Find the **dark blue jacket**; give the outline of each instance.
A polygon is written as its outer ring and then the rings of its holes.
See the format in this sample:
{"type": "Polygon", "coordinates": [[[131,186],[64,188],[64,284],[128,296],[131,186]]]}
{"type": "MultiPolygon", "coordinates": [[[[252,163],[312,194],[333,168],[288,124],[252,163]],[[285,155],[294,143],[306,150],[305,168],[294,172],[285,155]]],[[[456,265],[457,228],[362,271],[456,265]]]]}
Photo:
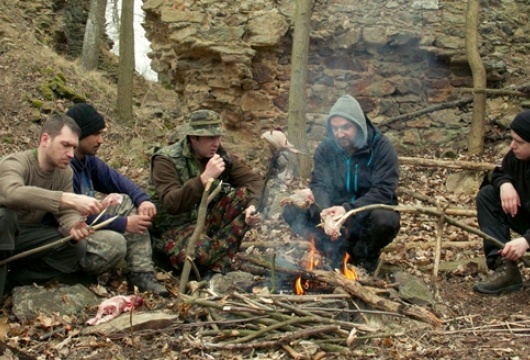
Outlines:
{"type": "MultiPolygon", "coordinates": [[[[103,194],[117,193],[126,194],[130,197],[134,205],[137,207],[144,201],[151,201],[149,197],[146,193],[130,180],[109,166],[102,160],[96,156],[86,156],[81,160],[74,157],[70,164],[74,172],[73,181],[74,192],[78,194],[83,194],[88,196],[95,197],[95,192],[99,192],[103,194]]],[[[127,217],[121,216],[114,221],[105,228],[124,233],[127,225],[127,217]]],[[[112,215],[105,214],[97,221],[99,223],[113,216],[112,215]]],[[[89,225],[97,215],[90,215],[86,221],[89,225]]]]}
{"type": "Polygon", "coordinates": [[[313,169],[310,184],[316,203],[322,210],[331,206],[344,206],[346,211],[371,204],[378,204],[397,205],[396,191],[399,180],[399,166],[396,152],[391,142],[366,118],[368,135],[366,145],[349,156],[336,141],[332,133],[328,132],[328,137],[321,142],[315,151],[313,169]]]}

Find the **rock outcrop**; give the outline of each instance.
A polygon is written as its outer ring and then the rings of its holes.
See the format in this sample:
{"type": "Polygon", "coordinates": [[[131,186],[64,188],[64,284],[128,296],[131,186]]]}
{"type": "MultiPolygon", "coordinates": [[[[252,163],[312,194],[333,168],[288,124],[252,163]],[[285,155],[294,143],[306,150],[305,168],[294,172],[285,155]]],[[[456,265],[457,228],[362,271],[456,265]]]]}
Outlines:
{"type": "MultiPolygon", "coordinates": [[[[322,134],[321,120],[338,96],[346,92],[358,98],[364,109],[376,123],[392,117],[465,96],[458,89],[472,87],[472,78],[465,54],[465,40],[466,2],[429,0],[399,1],[381,1],[321,0],[313,2],[309,58],[308,113],[310,139],[318,141],[322,134]]],[[[161,80],[174,88],[191,111],[204,106],[223,113],[227,125],[236,128],[244,127],[257,130],[286,125],[289,85],[293,26],[294,0],[230,1],[184,0],[145,0],[143,6],[146,15],[144,27],[152,46],[152,66],[161,80]]],[[[530,4],[524,1],[508,0],[500,2],[481,2],[480,27],[480,51],[487,70],[489,88],[498,88],[521,82],[529,67],[528,52],[530,45],[528,40],[530,4]]],[[[449,109],[424,116],[410,122],[398,142],[404,147],[425,142],[463,144],[471,113],[466,109],[449,109]],[[439,128],[449,128],[440,137],[439,128]]],[[[512,116],[519,111],[517,100],[500,111],[505,98],[491,102],[490,116],[512,116]]],[[[403,124],[394,124],[393,130],[403,129],[403,124]]]]}

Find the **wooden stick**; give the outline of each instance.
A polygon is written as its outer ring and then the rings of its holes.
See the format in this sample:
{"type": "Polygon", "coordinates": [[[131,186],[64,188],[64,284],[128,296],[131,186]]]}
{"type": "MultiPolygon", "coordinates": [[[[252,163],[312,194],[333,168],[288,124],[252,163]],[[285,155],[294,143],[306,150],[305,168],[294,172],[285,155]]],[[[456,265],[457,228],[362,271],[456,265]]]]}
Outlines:
{"type": "Polygon", "coordinates": [[[525,92],[521,91],[508,90],[500,89],[483,89],[463,88],[459,88],[458,91],[465,93],[483,93],[490,94],[498,96],[504,96],[525,97],[530,97],[530,93],[525,92]]]}
{"type": "Polygon", "coordinates": [[[438,327],[441,323],[441,320],[435,315],[422,307],[415,305],[404,306],[401,304],[379,296],[370,291],[358,282],[347,279],[341,274],[328,271],[315,270],[318,280],[329,284],[336,287],[339,286],[343,287],[346,292],[381,310],[402,314],[417,320],[425,322],[438,327]]]}
{"type": "MultiPolygon", "coordinates": [[[[74,238],[70,235],[50,243],[41,246],[36,248],[32,249],[19,253],[1,261],[0,262],[0,266],[4,265],[11,262],[43,251],[48,250],[63,244],[73,239],[74,238]]],[[[106,226],[115,220],[120,216],[118,215],[110,218],[99,224],[91,226],[87,226],[87,229],[91,229],[98,230],[106,226]]]]}
{"type": "MultiPolygon", "coordinates": [[[[186,252],[186,260],[183,267],[181,274],[179,286],[179,294],[185,294],[187,284],[189,279],[189,275],[192,267],[191,262],[195,260],[195,256],[191,256],[191,254],[195,254],[195,249],[196,243],[202,233],[204,228],[204,224],[207,212],[209,193],[210,188],[214,180],[215,179],[211,178],[207,182],[204,189],[200,202],[196,224],[194,231],[187,245],[186,252]]],[[[179,297],[179,302],[183,302],[180,296],[179,297]]]]}
{"type": "MultiPolygon", "coordinates": [[[[436,239],[435,254],[433,271],[432,278],[432,285],[434,292],[434,297],[438,302],[440,299],[437,278],[438,273],[441,254],[441,244],[445,222],[444,220],[444,216],[440,215],[437,223],[436,232],[436,239]]],[[[438,207],[441,214],[443,214],[444,210],[439,202],[438,207]]]]}
{"type": "MultiPolygon", "coordinates": [[[[381,204],[373,204],[365,206],[359,208],[353,209],[341,216],[337,221],[343,223],[350,216],[363,211],[378,209],[384,209],[393,211],[408,212],[418,212],[436,216],[443,216],[445,221],[450,224],[461,228],[484,239],[500,249],[504,248],[504,243],[481,231],[468,225],[462,223],[432,208],[411,206],[394,205],[396,206],[381,204]]],[[[528,267],[530,267],[530,261],[523,257],[520,260],[528,267]]]]}
{"type": "Polygon", "coordinates": [[[465,161],[451,160],[429,159],[420,158],[404,157],[398,157],[399,165],[409,165],[421,167],[437,167],[457,169],[478,170],[482,171],[493,170],[497,165],[490,163],[479,162],[465,161]]]}
{"type": "Polygon", "coordinates": [[[271,291],[270,289],[271,294],[275,294],[276,292],[276,252],[273,252],[271,259],[271,291]]]}

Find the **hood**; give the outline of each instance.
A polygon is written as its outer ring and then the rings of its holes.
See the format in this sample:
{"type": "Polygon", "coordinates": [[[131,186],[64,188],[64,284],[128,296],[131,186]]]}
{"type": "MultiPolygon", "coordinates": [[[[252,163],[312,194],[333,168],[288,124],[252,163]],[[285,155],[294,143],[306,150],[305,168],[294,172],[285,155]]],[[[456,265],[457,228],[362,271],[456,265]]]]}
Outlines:
{"type": "Polygon", "coordinates": [[[365,115],[356,99],[349,95],[342,95],[335,103],[331,109],[326,121],[326,128],[328,136],[333,137],[333,134],[331,130],[330,121],[333,117],[338,116],[342,117],[350,121],[356,125],[358,129],[357,136],[354,142],[354,146],[359,149],[365,145],[367,140],[367,124],[365,115]]]}

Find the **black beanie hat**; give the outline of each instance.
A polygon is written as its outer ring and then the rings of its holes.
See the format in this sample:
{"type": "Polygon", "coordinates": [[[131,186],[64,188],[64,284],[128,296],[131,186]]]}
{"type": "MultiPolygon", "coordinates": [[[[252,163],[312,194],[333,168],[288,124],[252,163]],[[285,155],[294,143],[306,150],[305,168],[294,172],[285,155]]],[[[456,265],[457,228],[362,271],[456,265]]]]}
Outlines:
{"type": "Polygon", "coordinates": [[[510,126],[513,131],[517,134],[524,140],[527,142],[530,142],[530,109],[517,115],[512,122],[510,126]]]}
{"type": "Polygon", "coordinates": [[[81,133],[80,140],[99,131],[105,127],[105,121],[102,115],[97,112],[95,108],[91,105],[87,103],[77,103],[69,109],[65,114],[73,119],[74,119],[81,129],[81,133]]]}

